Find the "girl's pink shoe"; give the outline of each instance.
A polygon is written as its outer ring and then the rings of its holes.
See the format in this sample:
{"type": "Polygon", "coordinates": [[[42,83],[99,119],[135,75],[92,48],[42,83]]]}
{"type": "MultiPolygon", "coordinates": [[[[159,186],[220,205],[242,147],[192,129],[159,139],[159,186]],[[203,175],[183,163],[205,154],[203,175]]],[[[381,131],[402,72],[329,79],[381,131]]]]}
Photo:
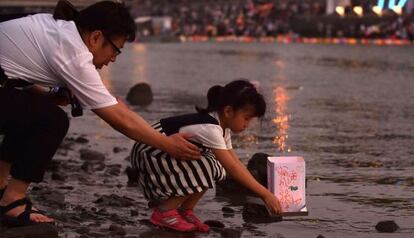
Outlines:
{"type": "Polygon", "coordinates": [[[186,209],[188,210],[179,211],[180,215],[188,222],[195,225],[196,229],[201,232],[208,232],[209,230],[209,226],[206,224],[201,222],[199,218],[196,216],[192,210],[186,209]]]}
{"type": "Polygon", "coordinates": [[[178,231],[186,232],[189,231],[194,231],[196,228],[194,224],[188,222],[180,216],[180,215],[175,208],[175,210],[170,210],[165,212],[161,212],[158,208],[155,208],[150,220],[151,223],[158,226],[165,227],[178,231]]]}

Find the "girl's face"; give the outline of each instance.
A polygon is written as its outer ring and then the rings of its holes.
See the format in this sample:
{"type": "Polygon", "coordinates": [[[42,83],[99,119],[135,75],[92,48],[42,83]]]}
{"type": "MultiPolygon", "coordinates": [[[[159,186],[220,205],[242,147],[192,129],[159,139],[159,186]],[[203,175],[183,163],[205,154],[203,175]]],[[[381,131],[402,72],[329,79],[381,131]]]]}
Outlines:
{"type": "Polygon", "coordinates": [[[255,110],[253,106],[249,105],[237,110],[233,110],[232,106],[227,106],[224,110],[225,124],[226,128],[229,128],[232,132],[237,133],[239,133],[243,131],[247,128],[248,128],[251,121],[255,116],[255,110]]]}

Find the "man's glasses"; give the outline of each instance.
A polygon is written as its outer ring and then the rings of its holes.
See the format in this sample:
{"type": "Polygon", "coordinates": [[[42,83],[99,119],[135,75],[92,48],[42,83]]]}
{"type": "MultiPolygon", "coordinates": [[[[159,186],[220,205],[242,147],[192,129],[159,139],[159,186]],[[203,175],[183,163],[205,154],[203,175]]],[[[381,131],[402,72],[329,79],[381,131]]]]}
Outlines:
{"type": "Polygon", "coordinates": [[[116,56],[120,55],[122,52],[112,41],[111,39],[104,34],[103,35],[105,38],[111,45],[115,50],[116,52],[116,56]]]}

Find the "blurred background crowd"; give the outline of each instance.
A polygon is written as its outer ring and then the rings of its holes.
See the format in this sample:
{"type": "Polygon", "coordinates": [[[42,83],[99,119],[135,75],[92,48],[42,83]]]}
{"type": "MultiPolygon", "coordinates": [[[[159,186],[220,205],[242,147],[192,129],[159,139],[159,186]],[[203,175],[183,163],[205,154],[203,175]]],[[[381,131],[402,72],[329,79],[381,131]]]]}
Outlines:
{"type": "Polygon", "coordinates": [[[356,1],[342,0],[200,0],[196,1],[188,0],[137,0],[133,6],[134,12],[138,13],[137,23],[141,25],[141,36],[156,35],[195,36],[238,36],[261,37],[284,35],[291,35],[315,37],[394,38],[413,40],[414,32],[413,16],[414,0],[406,1],[403,8],[399,9],[396,5],[400,2],[395,2],[396,9],[390,9],[385,1],[381,11],[375,11],[379,2],[375,0],[362,0],[356,1]]]}
{"type": "MultiPolygon", "coordinates": [[[[281,36],[294,37],[343,38],[394,39],[414,40],[414,22],[413,18],[414,6],[414,0],[124,0],[123,2],[129,7],[138,27],[138,39],[166,37],[172,38],[185,37],[277,37],[281,36]]],[[[0,17],[5,14],[18,13],[52,12],[58,0],[39,0],[35,1],[19,0],[0,0],[0,17]]],[[[81,9],[99,0],[68,0],[76,7],[81,9]]]]}

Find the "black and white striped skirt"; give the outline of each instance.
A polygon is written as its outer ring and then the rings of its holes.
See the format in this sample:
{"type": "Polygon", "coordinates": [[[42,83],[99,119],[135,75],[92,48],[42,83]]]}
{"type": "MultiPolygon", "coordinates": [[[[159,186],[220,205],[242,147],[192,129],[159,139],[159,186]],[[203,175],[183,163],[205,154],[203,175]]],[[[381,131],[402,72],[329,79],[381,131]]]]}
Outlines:
{"type": "MultiPolygon", "coordinates": [[[[171,197],[182,196],[199,192],[207,188],[213,188],[216,181],[220,181],[224,179],[226,175],[225,170],[210,150],[203,151],[201,160],[181,160],[173,158],[165,152],[148,145],[141,143],[135,143],[131,153],[130,160],[133,168],[137,170],[139,176],[138,180],[139,186],[143,192],[146,199],[158,201],[167,199],[171,197]]],[[[152,126],[158,131],[163,133],[160,122],[152,126]]]]}

